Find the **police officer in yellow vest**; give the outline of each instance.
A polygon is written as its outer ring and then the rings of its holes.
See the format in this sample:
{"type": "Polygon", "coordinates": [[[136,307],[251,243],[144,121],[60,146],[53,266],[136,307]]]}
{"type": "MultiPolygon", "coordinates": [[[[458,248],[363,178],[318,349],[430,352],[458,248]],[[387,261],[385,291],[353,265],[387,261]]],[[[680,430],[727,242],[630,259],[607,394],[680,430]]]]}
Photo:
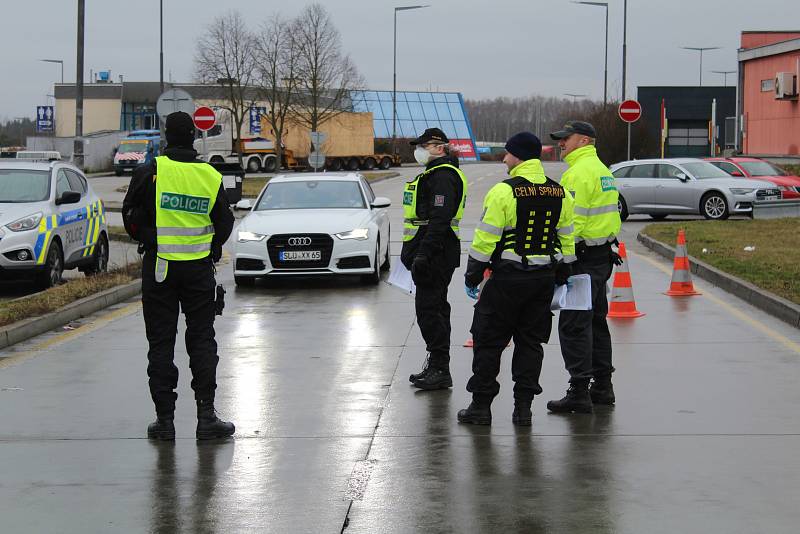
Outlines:
{"type": "Polygon", "coordinates": [[[612,173],[598,158],[595,146],[596,132],[591,124],[579,121],[570,121],[559,131],[552,133],[551,137],[559,142],[563,156],[569,168],[562,176],[561,185],[573,193],[575,201],[575,234],[577,261],[574,274],[587,273],[591,277],[592,311],[561,311],[559,319],[559,337],[566,368],[570,375],[570,385],[565,398],[549,402],[547,406],[550,411],[564,413],[592,413],[594,404],[613,404],[615,400],[611,377],[613,371],[611,339],[607,322],[608,304],[606,293],[606,285],[615,264],[621,264],[621,259],[612,247],[620,230],[621,222],[618,210],[618,193],[612,173]],[[589,381],[594,379],[589,389],[589,381]]]}
{"type": "Polygon", "coordinates": [[[424,171],[406,184],[403,198],[404,216],[403,243],[400,260],[411,271],[416,287],[415,305],[418,324],[429,356],[421,372],[410,375],[409,380],[415,387],[425,390],[445,389],[453,386],[449,370],[451,325],[450,320],[451,307],[447,299],[448,286],[460,261],[459,227],[467,196],[467,179],[458,167],[458,158],[450,155],[447,136],[439,128],[430,128],[410,144],[416,146],[415,159],[426,167],[424,171]]]}
{"type": "Polygon", "coordinates": [[[540,158],[542,147],[540,140],[533,133],[523,132],[508,139],[504,161],[512,177],[492,187],[484,199],[482,218],[475,231],[473,243],[470,249],[465,281],[467,295],[477,300],[471,330],[474,341],[472,375],[466,389],[472,393],[472,404],[457,414],[460,423],[491,424],[491,402],[500,390],[497,380],[502,352],[513,337],[514,343],[512,366],[515,405],[511,420],[515,425],[530,426],[532,417],[531,406],[534,396],[542,392],[539,382],[544,352],[541,345],[549,340],[552,326],[552,314],[550,308],[555,286],[566,283],[574,261],[573,202],[571,195],[557,183],[546,176],[540,158]],[[487,268],[491,268],[491,275],[482,290],[478,289],[487,268]]]}
{"type": "Polygon", "coordinates": [[[234,219],[225,194],[220,175],[213,167],[198,160],[193,145],[195,130],[191,117],[182,111],[167,116],[165,130],[168,145],[164,156],[157,157],[154,163],[135,170],[123,204],[123,220],[128,233],[144,249],[142,292],[143,311],[149,348],[148,357],[149,384],[158,419],[147,428],[149,439],[175,440],[174,416],[178,370],[174,363],[174,349],[180,308],[186,316],[185,342],[193,378],[191,383],[197,404],[197,439],[212,439],[234,434],[234,424],[218,419],[214,407],[218,356],[214,330],[216,286],[213,263],[220,259],[223,245],[232,231],[234,219]]]}

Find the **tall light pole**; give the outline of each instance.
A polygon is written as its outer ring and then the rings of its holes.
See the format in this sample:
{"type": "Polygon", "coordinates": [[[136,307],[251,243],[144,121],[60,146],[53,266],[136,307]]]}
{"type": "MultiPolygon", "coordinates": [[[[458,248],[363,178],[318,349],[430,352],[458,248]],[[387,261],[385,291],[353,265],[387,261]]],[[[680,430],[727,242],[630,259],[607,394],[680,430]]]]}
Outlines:
{"type": "Polygon", "coordinates": [[[737,70],[729,70],[725,71],[715,70],[710,72],[724,75],[724,86],[727,86],[727,75],[730,74],[734,74],[738,72],[737,70]]]}
{"type": "Polygon", "coordinates": [[[624,0],[623,27],[623,47],[622,70],[622,101],[626,101],[626,85],[627,63],[627,0],[624,0]]]}
{"type": "Polygon", "coordinates": [[[83,170],[84,157],[83,148],[83,109],[84,53],[84,31],[85,9],[85,0],[78,0],[77,37],[76,85],[76,115],[75,136],[73,148],[73,162],[79,169],[83,170]]]}
{"type": "Polygon", "coordinates": [[[608,74],[608,40],[609,18],[609,10],[607,2],[602,2],[586,1],[580,0],[582,1],[573,1],[573,3],[600,7],[605,7],[605,56],[604,79],[604,106],[607,105],[608,74]]]}
{"type": "Polygon", "coordinates": [[[163,94],[164,90],[164,72],[163,49],[163,0],[160,0],[159,4],[160,12],[160,77],[160,94],[163,94]]]}
{"type": "Polygon", "coordinates": [[[693,51],[698,51],[700,54],[699,78],[699,85],[702,86],[702,73],[703,55],[704,51],[711,50],[715,50],[721,47],[680,47],[683,49],[693,51]]]}
{"type": "Polygon", "coordinates": [[[564,93],[565,96],[568,96],[573,98],[573,103],[576,103],[578,97],[579,98],[583,98],[587,96],[586,94],[578,94],[568,93],[564,93]]]}
{"type": "Polygon", "coordinates": [[[396,117],[397,113],[396,106],[397,78],[396,66],[397,62],[397,13],[400,11],[404,11],[420,9],[431,7],[428,5],[414,5],[410,6],[394,7],[394,35],[393,58],[393,79],[392,110],[392,146],[393,154],[397,155],[396,136],[396,117]]]}
{"type": "Polygon", "coordinates": [[[61,72],[61,84],[65,83],[64,82],[64,62],[63,60],[53,59],[41,59],[40,61],[44,62],[60,64],[61,72]]]}

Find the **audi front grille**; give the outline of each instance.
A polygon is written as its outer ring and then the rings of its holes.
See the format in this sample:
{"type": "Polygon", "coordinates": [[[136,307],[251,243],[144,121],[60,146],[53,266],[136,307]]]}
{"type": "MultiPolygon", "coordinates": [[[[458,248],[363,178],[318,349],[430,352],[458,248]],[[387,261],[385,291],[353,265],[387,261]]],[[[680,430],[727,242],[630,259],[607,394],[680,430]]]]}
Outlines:
{"type": "Polygon", "coordinates": [[[314,269],[327,268],[330,262],[334,245],[332,237],[327,234],[279,234],[271,236],[267,242],[268,254],[273,267],[277,269],[314,269]],[[317,251],[321,251],[321,261],[280,261],[279,257],[280,251],[317,251]]]}

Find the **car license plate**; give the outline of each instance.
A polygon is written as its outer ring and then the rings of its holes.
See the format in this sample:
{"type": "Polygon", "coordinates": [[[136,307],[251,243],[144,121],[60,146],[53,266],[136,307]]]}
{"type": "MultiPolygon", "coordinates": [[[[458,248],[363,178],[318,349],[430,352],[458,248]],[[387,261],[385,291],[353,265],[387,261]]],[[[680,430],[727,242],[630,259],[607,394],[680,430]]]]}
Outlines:
{"type": "Polygon", "coordinates": [[[775,200],[779,200],[781,196],[771,195],[770,196],[766,196],[765,195],[764,200],[768,201],[775,200]]]}
{"type": "Polygon", "coordinates": [[[321,261],[322,257],[321,251],[280,251],[279,256],[280,261],[284,262],[295,261],[321,261]]]}

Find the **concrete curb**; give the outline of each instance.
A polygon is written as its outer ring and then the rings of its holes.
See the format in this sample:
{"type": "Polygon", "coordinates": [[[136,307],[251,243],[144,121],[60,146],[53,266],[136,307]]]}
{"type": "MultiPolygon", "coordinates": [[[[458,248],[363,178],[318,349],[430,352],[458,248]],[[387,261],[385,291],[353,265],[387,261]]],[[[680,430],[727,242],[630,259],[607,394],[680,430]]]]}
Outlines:
{"type": "Polygon", "coordinates": [[[84,298],[67,305],[59,310],[41,316],[22,320],[7,326],[0,328],[0,349],[7,347],[57,328],[79,318],[84,317],[108,307],[129,299],[141,292],[141,280],[135,280],[128,283],[84,298]]]}
{"type": "MultiPolygon", "coordinates": [[[[784,298],[762,289],[750,283],[724,272],[691,256],[689,260],[692,273],[726,291],[737,296],[763,311],[795,327],[800,329],[800,307],[784,298]]],[[[639,232],[637,236],[638,241],[651,250],[668,259],[673,259],[675,254],[674,248],[639,232]]]]}

